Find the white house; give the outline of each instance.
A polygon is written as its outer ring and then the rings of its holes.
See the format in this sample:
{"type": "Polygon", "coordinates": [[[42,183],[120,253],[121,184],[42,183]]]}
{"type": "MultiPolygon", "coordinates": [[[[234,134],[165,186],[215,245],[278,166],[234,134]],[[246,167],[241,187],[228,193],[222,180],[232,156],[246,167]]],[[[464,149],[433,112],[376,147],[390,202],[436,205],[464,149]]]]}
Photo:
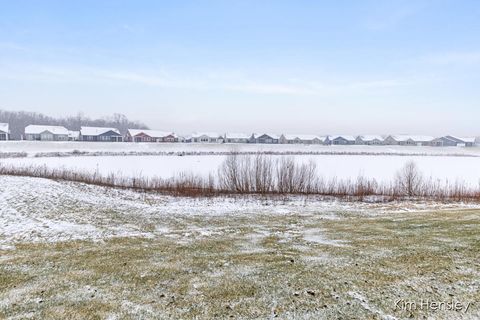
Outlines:
{"type": "Polygon", "coordinates": [[[129,142],[178,142],[178,137],[175,133],[166,131],[149,130],[139,129],[129,129],[124,139],[129,142]]]}
{"type": "Polygon", "coordinates": [[[0,123],[0,141],[8,141],[9,139],[10,134],[9,125],[8,123],[0,123]]]}
{"type": "Polygon", "coordinates": [[[99,142],[97,141],[106,142],[120,142],[124,140],[118,129],[114,128],[94,127],[81,127],[80,132],[80,141],[94,141],[99,142]]]}
{"type": "Polygon", "coordinates": [[[324,139],[323,139],[319,136],[315,135],[295,134],[282,134],[280,137],[280,143],[283,144],[323,144],[324,139]]]}
{"type": "Polygon", "coordinates": [[[382,136],[378,135],[361,135],[356,138],[356,144],[359,145],[381,145],[384,143],[384,139],[382,136]]]}
{"type": "Polygon", "coordinates": [[[200,132],[202,133],[194,132],[196,133],[192,133],[192,135],[186,138],[186,142],[199,143],[223,143],[224,141],[224,136],[220,134],[213,132],[200,132]]]}
{"type": "Polygon", "coordinates": [[[242,133],[227,133],[226,132],[224,141],[227,143],[248,143],[250,139],[251,135],[242,133]]]}
{"type": "Polygon", "coordinates": [[[34,125],[30,125],[25,128],[25,139],[33,141],[68,141],[68,137],[69,132],[65,127],[61,126],[34,125]]]}
{"type": "Polygon", "coordinates": [[[69,129],[68,134],[68,140],[71,141],[79,141],[80,137],[80,131],[70,131],[69,129]]]}
{"type": "Polygon", "coordinates": [[[435,138],[431,136],[408,135],[391,135],[386,138],[385,137],[384,144],[387,145],[392,145],[413,146],[430,146],[435,138]]]}

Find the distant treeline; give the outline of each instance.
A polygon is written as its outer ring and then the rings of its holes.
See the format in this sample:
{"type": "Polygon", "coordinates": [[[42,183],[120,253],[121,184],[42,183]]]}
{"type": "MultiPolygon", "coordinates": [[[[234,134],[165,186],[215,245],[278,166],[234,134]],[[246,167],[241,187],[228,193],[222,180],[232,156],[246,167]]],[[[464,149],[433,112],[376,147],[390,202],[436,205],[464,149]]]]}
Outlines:
{"type": "Polygon", "coordinates": [[[24,132],[25,127],[29,125],[52,125],[63,126],[70,130],[79,131],[81,126],[106,127],[113,127],[119,129],[122,135],[126,133],[128,129],[149,129],[143,122],[129,120],[125,115],[116,113],[111,116],[98,119],[93,119],[86,116],[81,112],[74,116],[69,116],[62,118],[57,118],[45,115],[41,113],[21,111],[8,111],[0,110],[0,123],[9,123],[10,131],[10,138],[13,140],[20,140],[24,132]]]}

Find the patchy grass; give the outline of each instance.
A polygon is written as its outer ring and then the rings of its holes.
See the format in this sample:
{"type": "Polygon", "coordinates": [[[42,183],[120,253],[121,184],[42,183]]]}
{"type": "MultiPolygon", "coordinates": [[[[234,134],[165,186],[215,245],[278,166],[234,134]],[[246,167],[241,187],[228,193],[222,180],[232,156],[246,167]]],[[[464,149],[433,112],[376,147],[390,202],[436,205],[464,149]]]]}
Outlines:
{"type": "MultiPolygon", "coordinates": [[[[373,216],[339,212],[334,219],[327,219],[320,214],[284,214],[276,216],[261,214],[205,217],[197,216],[174,217],[163,221],[169,231],[149,237],[119,237],[95,241],[77,240],[49,243],[18,242],[13,249],[0,250],[0,318],[97,319],[194,319],[228,318],[261,319],[272,317],[301,319],[338,318],[346,319],[437,318],[464,318],[475,319],[479,317],[480,285],[480,210],[451,210],[428,212],[394,213],[373,216]],[[473,302],[467,313],[451,311],[397,310],[394,305],[397,299],[473,302]]],[[[156,229],[154,222],[144,224],[146,230],[156,229]]]]}

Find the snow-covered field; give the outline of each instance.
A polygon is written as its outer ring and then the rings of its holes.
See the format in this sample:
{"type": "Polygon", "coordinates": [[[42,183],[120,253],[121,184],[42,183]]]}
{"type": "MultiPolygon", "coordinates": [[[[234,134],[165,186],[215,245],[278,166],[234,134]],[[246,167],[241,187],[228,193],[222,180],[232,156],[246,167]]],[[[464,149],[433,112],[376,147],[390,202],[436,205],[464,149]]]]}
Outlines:
{"type": "MultiPolygon", "coordinates": [[[[396,173],[400,169],[409,161],[414,161],[425,176],[437,180],[453,182],[460,181],[465,182],[474,188],[480,184],[480,157],[442,156],[405,156],[383,155],[293,155],[298,162],[307,162],[312,161],[316,163],[318,174],[327,179],[337,178],[342,179],[355,179],[361,175],[368,178],[374,178],[380,182],[387,182],[392,181],[396,173]]],[[[160,177],[167,178],[179,173],[185,172],[203,175],[216,174],[226,156],[220,155],[205,155],[203,156],[97,156],[22,158],[0,159],[0,163],[18,166],[46,166],[50,168],[60,168],[98,173],[106,175],[112,173],[122,176],[142,177],[160,177]]],[[[275,159],[282,156],[270,156],[275,159]]]]}
{"type": "Polygon", "coordinates": [[[173,197],[35,178],[0,176],[0,318],[13,319],[204,319],[221,318],[250,319],[284,318],[305,319],[395,319],[412,318],[479,319],[480,267],[478,260],[480,225],[480,207],[475,204],[419,202],[361,203],[298,197],[269,199],[259,197],[191,198],[173,197]],[[408,311],[395,308],[397,299],[444,301],[459,301],[465,305],[473,302],[467,311],[437,311],[433,313],[420,309],[408,311]]]}
{"type": "MultiPolygon", "coordinates": [[[[112,237],[135,236],[151,237],[166,234],[170,229],[167,220],[177,217],[185,218],[192,217],[217,217],[233,215],[239,217],[254,214],[277,216],[287,214],[309,215],[321,211],[323,219],[337,219],[335,212],[352,212],[367,216],[375,216],[394,211],[403,212],[418,211],[435,208],[480,208],[477,204],[464,204],[438,205],[418,202],[404,203],[400,207],[395,203],[355,203],[336,201],[315,201],[313,196],[307,203],[303,197],[293,197],[288,201],[270,199],[237,197],[233,198],[209,198],[203,199],[176,197],[140,193],[132,191],[98,187],[75,183],[57,182],[46,179],[0,176],[0,246],[4,247],[19,242],[35,242],[42,241],[53,242],[79,239],[88,240],[98,240],[112,237]],[[140,226],[152,223],[156,225],[154,229],[146,231],[140,226]]],[[[209,233],[208,228],[203,232],[209,233]]]]}
{"type": "MultiPolygon", "coordinates": [[[[478,259],[480,236],[480,205],[471,203],[443,203],[414,201],[381,203],[347,202],[314,196],[269,197],[251,196],[200,198],[185,198],[37,178],[0,176],[0,318],[15,319],[33,318],[72,319],[205,319],[220,318],[257,319],[275,318],[310,319],[351,318],[394,319],[413,318],[478,319],[480,315],[480,266],[478,259]],[[459,301],[470,307],[460,312],[440,311],[433,314],[421,309],[410,311],[395,309],[397,299],[444,301],[459,301]]],[[[134,177],[170,177],[182,171],[204,175],[216,172],[226,156],[206,153],[229,153],[232,145],[89,143],[10,143],[0,143],[0,152],[26,152],[28,157],[0,159],[0,165],[49,167],[134,177]],[[68,153],[74,150],[89,152],[119,152],[113,156],[97,155],[37,156],[41,153],[56,152],[68,153]],[[158,152],[158,155],[120,155],[121,152],[158,152]],[[177,151],[203,154],[178,156],[177,151]]],[[[319,175],[327,178],[354,179],[360,175],[387,182],[407,162],[413,160],[426,177],[450,181],[461,180],[477,187],[480,177],[480,152],[475,148],[453,148],[278,146],[241,145],[239,152],[272,151],[279,154],[290,153],[299,162],[315,161],[319,175]]]]}
{"type": "Polygon", "coordinates": [[[276,144],[278,145],[254,144],[207,144],[185,143],[120,143],[86,142],[53,142],[31,141],[0,141],[0,153],[15,152],[24,152],[30,155],[34,155],[38,153],[59,152],[71,152],[75,151],[86,152],[149,152],[154,153],[199,152],[203,153],[214,152],[214,153],[229,152],[233,150],[240,152],[256,152],[301,153],[356,153],[397,154],[438,155],[463,155],[480,156],[480,147],[467,148],[457,147],[427,147],[405,146],[363,146],[359,145],[349,146],[296,145],[276,144]]]}

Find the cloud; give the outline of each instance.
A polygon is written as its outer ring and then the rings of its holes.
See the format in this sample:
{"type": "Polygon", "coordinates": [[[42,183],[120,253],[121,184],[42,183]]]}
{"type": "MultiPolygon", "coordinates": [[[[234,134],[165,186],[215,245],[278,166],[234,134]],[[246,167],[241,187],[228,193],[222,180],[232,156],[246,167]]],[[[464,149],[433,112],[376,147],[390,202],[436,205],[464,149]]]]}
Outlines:
{"type": "Polygon", "coordinates": [[[136,85],[161,88],[206,91],[226,91],[250,94],[272,95],[325,96],[333,97],[351,94],[359,94],[375,92],[382,90],[417,84],[419,80],[406,78],[388,79],[361,79],[353,81],[309,80],[288,77],[275,79],[263,78],[256,73],[252,74],[226,70],[219,71],[215,70],[190,70],[177,72],[162,70],[136,70],[104,69],[88,66],[47,66],[21,65],[15,66],[9,65],[8,69],[0,68],[0,78],[27,81],[74,83],[117,86],[130,85],[136,85]]]}

